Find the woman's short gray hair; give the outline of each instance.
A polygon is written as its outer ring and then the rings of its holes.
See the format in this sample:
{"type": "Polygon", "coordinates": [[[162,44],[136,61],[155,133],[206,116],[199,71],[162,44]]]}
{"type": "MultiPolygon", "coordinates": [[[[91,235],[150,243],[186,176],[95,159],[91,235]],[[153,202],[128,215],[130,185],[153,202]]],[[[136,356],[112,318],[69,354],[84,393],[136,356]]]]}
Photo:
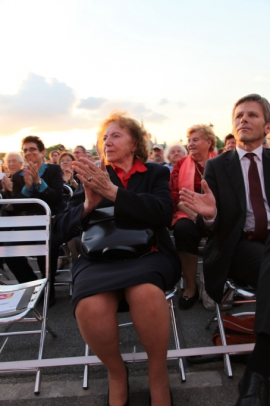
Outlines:
{"type": "Polygon", "coordinates": [[[187,156],[187,152],[186,148],[179,142],[177,141],[167,146],[164,152],[164,158],[167,163],[169,163],[170,162],[168,158],[172,148],[175,147],[179,147],[185,156],[187,156]]]}

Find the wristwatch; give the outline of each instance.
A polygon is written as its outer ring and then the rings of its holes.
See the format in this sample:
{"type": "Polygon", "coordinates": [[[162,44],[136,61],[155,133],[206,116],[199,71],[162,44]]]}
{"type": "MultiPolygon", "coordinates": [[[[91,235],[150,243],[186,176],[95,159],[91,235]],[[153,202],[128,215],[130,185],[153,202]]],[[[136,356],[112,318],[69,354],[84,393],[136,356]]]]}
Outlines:
{"type": "Polygon", "coordinates": [[[42,182],[40,177],[39,180],[36,182],[35,183],[36,186],[40,186],[42,182]]]}

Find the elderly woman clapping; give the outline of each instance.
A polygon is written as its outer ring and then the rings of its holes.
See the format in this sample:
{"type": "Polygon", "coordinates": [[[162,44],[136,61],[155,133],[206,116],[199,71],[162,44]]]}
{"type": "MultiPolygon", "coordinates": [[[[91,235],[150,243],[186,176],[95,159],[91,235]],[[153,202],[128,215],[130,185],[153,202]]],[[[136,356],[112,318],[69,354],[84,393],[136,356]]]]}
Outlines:
{"type": "Polygon", "coordinates": [[[113,207],[115,222],[123,219],[125,224],[133,222],[152,229],[154,234],[154,242],[147,252],[122,261],[117,255],[108,262],[101,251],[100,255],[87,255],[85,250],[81,249],[80,256],[76,259],[72,269],[74,286],[72,301],[75,316],[84,340],[102,361],[108,370],[109,390],[107,405],[114,406],[129,405],[128,395],[127,372],[119,351],[119,333],[116,315],[117,309],[124,303],[128,304],[131,317],[140,339],[148,355],[149,379],[152,406],[168,406],[172,405],[166,361],[170,327],[169,311],[164,292],[173,286],[180,278],[181,264],[169,236],[167,229],[171,221],[173,208],[168,185],[169,173],[164,166],[154,163],[146,163],[148,157],[146,132],[138,122],[121,114],[114,114],[107,119],[101,127],[98,137],[107,165],[101,160],[100,168],[84,157],[72,164],[81,184],[69,203],[67,209],[56,217],[54,224],[54,234],[61,242],[70,239],[79,233],[75,230],[87,229],[99,209],[113,207]]]}
{"type": "Polygon", "coordinates": [[[175,165],[171,174],[170,185],[174,208],[174,212],[172,225],[174,229],[175,245],[182,263],[182,268],[186,284],[182,297],[179,298],[179,308],[186,310],[193,306],[198,296],[196,280],[198,255],[198,246],[200,241],[203,236],[196,224],[196,213],[182,205],[179,197],[179,193],[183,187],[201,194],[201,182],[203,177],[206,161],[216,155],[213,151],[216,144],[216,138],[210,126],[202,125],[195,125],[188,129],[187,134],[188,143],[187,147],[189,154],[186,158],[180,159],[175,165]]]}

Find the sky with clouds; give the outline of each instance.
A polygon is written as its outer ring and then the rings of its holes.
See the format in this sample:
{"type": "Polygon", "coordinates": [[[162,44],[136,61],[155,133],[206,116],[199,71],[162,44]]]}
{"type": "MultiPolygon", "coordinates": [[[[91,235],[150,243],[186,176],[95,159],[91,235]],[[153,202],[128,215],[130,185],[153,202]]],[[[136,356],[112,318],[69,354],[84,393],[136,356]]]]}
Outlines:
{"type": "Polygon", "coordinates": [[[270,59],[269,55],[270,39],[270,0],[127,0],[10,0],[0,0],[0,44],[1,66],[0,87],[0,152],[19,150],[21,137],[30,134],[40,135],[46,146],[62,143],[69,148],[81,143],[90,149],[95,141],[98,125],[113,110],[127,111],[131,116],[143,122],[148,131],[160,142],[184,141],[187,128],[196,123],[213,123],[216,134],[222,139],[231,129],[231,112],[234,101],[248,93],[259,93],[270,100],[270,59]]]}

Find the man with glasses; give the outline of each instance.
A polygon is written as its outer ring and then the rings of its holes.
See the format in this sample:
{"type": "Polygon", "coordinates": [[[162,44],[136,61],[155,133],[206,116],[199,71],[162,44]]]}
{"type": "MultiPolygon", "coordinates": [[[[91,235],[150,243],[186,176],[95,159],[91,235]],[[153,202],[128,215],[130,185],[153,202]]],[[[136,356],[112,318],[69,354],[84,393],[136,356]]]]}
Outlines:
{"type": "Polygon", "coordinates": [[[87,152],[85,147],[81,145],[79,145],[75,147],[73,151],[73,154],[76,160],[79,160],[80,157],[87,157],[87,152]]]}
{"type": "MultiPolygon", "coordinates": [[[[35,198],[43,200],[49,205],[53,216],[65,208],[62,198],[64,189],[61,169],[59,165],[48,165],[44,163],[45,147],[42,141],[39,137],[30,135],[26,137],[22,140],[22,150],[26,163],[24,169],[13,174],[13,187],[12,198],[22,199],[27,198],[35,198]]],[[[6,258],[7,265],[20,283],[26,282],[37,279],[35,274],[25,257],[6,258]]],[[[53,247],[52,243],[51,254],[51,278],[50,301],[50,305],[54,305],[54,287],[53,283],[57,264],[58,247],[53,247]]],[[[21,214],[21,215],[34,214],[40,215],[43,214],[42,206],[34,204],[24,205],[23,204],[16,206],[16,215],[21,214]]],[[[43,277],[45,274],[45,257],[37,257],[38,264],[43,277]]]]}

